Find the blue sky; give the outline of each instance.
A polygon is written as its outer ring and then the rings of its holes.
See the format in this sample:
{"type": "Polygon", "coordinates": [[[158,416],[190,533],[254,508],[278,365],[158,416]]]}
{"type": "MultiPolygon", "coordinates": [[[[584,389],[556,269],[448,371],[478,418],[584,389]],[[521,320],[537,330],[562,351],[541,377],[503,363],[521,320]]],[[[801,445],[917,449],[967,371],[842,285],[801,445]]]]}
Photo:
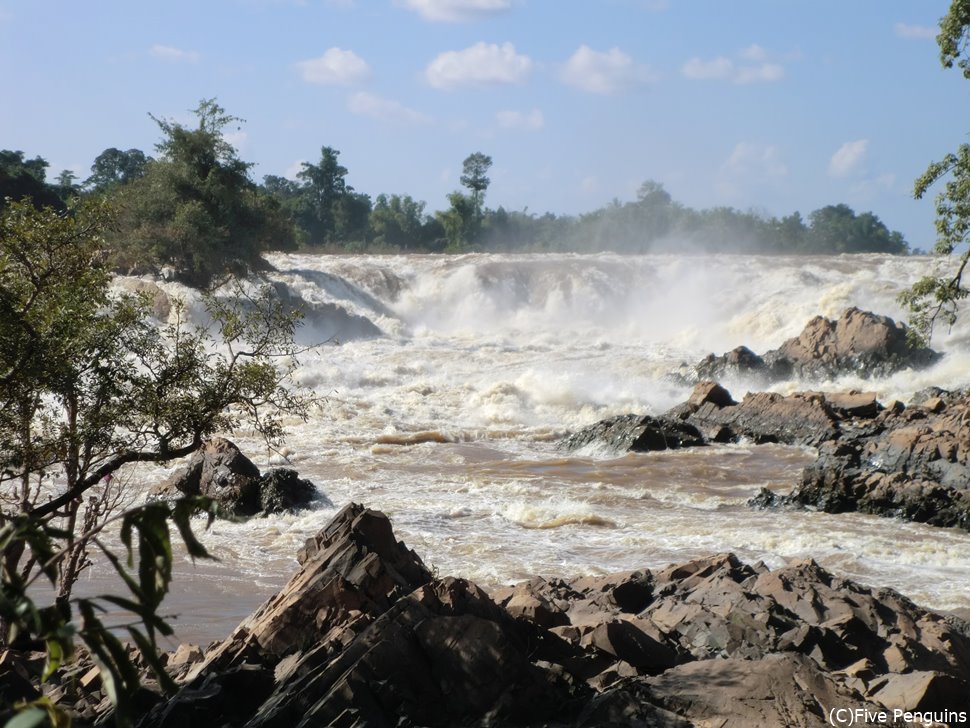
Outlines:
{"type": "Polygon", "coordinates": [[[970,127],[970,82],[940,67],[933,35],[949,3],[940,0],[203,0],[54,2],[50,0],[0,0],[0,65],[4,78],[0,117],[0,146],[47,158],[51,177],[67,167],[85,178],[95,157],[108,146],[152,151],[160,133],[148,114],[189,122],[199,99],[215,97],[227,111],[247,121],[233,137],[243,159],[256,163],[252,176],[293,175],[303,160],[317,161],[322,145],[338,148],[351,185],[364,194],[408,193],[441,210],[448,192],[457,188],[462,159],[479,150],[494,158],[487,204],[537,212],[576,213],[596,208],[613,199],[629,200],[647,178],[662,182],[676,199],[695,207],[726,205],[780,215],[840,202],[875,213],[919,248],[933,244],[933,201],[912,201],[912,181],[927,165],[966,140],[970,127]]]}

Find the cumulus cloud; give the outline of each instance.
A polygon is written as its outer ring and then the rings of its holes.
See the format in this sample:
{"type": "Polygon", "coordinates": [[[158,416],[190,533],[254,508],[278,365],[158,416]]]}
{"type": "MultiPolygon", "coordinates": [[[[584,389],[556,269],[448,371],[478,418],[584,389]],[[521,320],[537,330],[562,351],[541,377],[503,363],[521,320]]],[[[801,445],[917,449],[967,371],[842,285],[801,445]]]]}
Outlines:
{"type": "Polygon", "coordinates": [[[370,75],[370,69],[367,63],[359,56],[351,50],[345,50],[338,47],[328,48],[320,57],[297,62],[294,66],[301,74],[304,80],[310,83],[328,85],[351,85],[367,79],[370,75]]]}
{"type": "Polygon", "coordinates": [[[781,158],[777,146],[748,142],[741,142],[736,144],[731,154],[722,167],[723,171],[747,176],[752,175],[775,178],[784,177],[788,172],[787,166],[781,158]]]}
{"type": "Polygon", "coordinates": [[[839,178],[846,177],[859,170],[864,160],[867,151],[868,143],[867,139],[845,142],[831,157],[828,166],[828,172],[830,176],[839,178]]]}
{"type": "Polygon", "coordinates": [[[544,127],[544,117],[542,113],[539,109],[534,109],[530,112],[512,111],[501,111],[496,114],[496,120],[500,127],[512,130],[537,131],[544,127]]]}
{"type": "Polygon", "coordinates": [[[170,46],[155,44],[150,50],[150,54],[154,57],[166,61],[173,62],[196,63],[200,58],[200,54],[195,51],[182,49],[170,46]]]}
{"type": "Polygon", "coordinates": [[[436,88],[449,90],[464,87],[475,87],[491,85],[520,83],[525,80],[531,71],[533,63],[529,57],[517,53],[513,44],[506,42],[502,46],[480,42],[464,50],[443,52],[433,59],[426,69],[425,75],[429,83],[436,88]]]}
{"type": "Polygon", "coordinates": [[[763,188],[767,185],[775,185],[788,176],[788,168],[777,147],[773,145],[754,142],[739,142],[733,148],[730,155],[720,167],[715,183],[715,188],[720,197],[729,200],[743,199],[753,188],[763,188]]]}
{"type": "Polygon", "coordinates": [[[746,84],[777,81],[783,78],[785,74],[784,68],[781,64],[770,60],[768,52],[756,43],[741,50],[737,55],[737,59],[721,56],[709,59],[694,57],[688,60],[682,67],[681,72],[687,78],[693,80],[710,80],[727,81],[737,84],[746,84]]]}
{"type": "Polygon", "coordinates": [[[898,37],[908,39],[934,39],[938,32],[936,28],[932,27],[906,24],[898,21],[894,26],[895,33],[898,37]]]}
{"type": "Polygon", "coordinates": [[[639,65],[627,54],[615,47],[603,52],[597,51],[584,44],[579,47],[567,61],[561,70],[561,80],[565,83],[591,93],[610,94],[644,83],[654,80],[656,76],[647,66],[639,65]]]}
{"type": "Polygon", "coordinates": [[[467,22],[489,17],[509,10],[512,5],[512,0],[396,0],[396,4],[418,13],[424,19],[435,22],[467,22]]]}
{"type": "Polygon", "coordinates": [[[352,113],[377,119],[382,121],[399,122],[414,124],[430,123],[429,117],[396,101],[388,99],[366,92],[359,92],[352,95],[348,101],[348,108],[352,113]]]}

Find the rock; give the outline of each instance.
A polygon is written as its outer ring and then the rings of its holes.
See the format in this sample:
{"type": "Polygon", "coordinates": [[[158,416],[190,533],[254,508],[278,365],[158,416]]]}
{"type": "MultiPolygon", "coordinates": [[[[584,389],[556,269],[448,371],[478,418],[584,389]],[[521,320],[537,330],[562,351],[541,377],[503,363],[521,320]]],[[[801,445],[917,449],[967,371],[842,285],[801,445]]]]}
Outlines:
{"type": "Polygon", "coordinates": [[[167,293],[153,281],[127,278],[116,279],[121,286],[131,292],[145,297],[151,304],[154,317],[159,321],[164,323],[168,321],[172,307],[172,302],[167,293]]]}
{"type": "Polygon", "coordinates": [[[697,383],[694,388],[687,402],[687,406],[691,411],[695,411],[705,404],[710,403],[717,408],[733,406],[737,404],[733,399],[727,390],[715,381],[708,380],[697,383]]]}
{"type": "Polygon", "coordinates": [[[696,379],[740,379],[765,384],[794,377],[819,380],[832,378],[850,373],[865,377],[886,377],[901,369],[926,367],[939,360],[940,354],[927,348],[914,345],[909,341],[907,327],[887,317],[853,308],[845,310],[837,321],[818,316],[809,321],[799,335],[786,341],[778,348],[760,356],[743,346],[721,356],[710,355],[694,366],[696,379]]]}
{"type": "Polygon", "coordinates": [[[172,699],[149,708],[139,727],[245,725],[254,728],[327,725],[444,725],[598,726],[602,725],[703,726],[725,725],[826,726],[830,707],[924,710],[963,698],[970,673],[970,623],[923,610],[891,590],[873,590],[834,576],[809,560],[772,571],[724,553],[664,568],[566,580],[538,578],[488,595],[471,581],[453,578],[433,579],[419,557],[397,540],[384,514],[351,504],[301,550],[299,572],[223,642],[210,649],[172,699]]]}
{"type": "Polygon", "coordinates": [[[705,441],[702,435],[693,425],[672,419],[656,418],[648,415],[635,415],[631,414],[609,418],[570,435],[559,442],[558,449],[569,452],[591,446],[614,454],[672,449],[704,445],[705,441]]]}
{"type": "MultiPolygon", "coordinates": [[[[767,728],[822,728],[830,725],[827,709],[845,706],[869,710],[873,715],[881,711],[878,704],[862,699],[860,695],[820,669],[808,658],[795,654],[773,654],[757,660],[728,659],[713,661],[694,662],[673,668],[659,676],[645,680],[653,700],[697,726],[763,726],[767,728]]],[[[882,723],[868,721],[866,725],[891,725],[889,721],[882,723]]]]}
{"type": "Polygon", "coordinates": [[[871,691],[874,698],[887,708],[911,712],[920,711],[942,712],[966,705],[970,684],[946,674],[935,672],[917,671],[903,674],[889,674],[873,681],[871,691]]]}
{"type": "Polygon", "coordinates": [[[243,454],[234,443],[224,438],[214,437],[206,442],[189,460],[187,465],[179,469],[167,479],[150,490],[149,499],[171,499],[186,495],[201,495],[213,498],[224,512],[234,516],[248,516],[287,512],[304,507],[317,495],[316,487],[309,481],[300,479],[295,471],[283,468],[274,469],[262,476],[257,466],[243,454]]]}
{"type": "Polygon", "coordinates": [[[746,395],[739,405],[719,407],[709,402],[702,405],[695,411],[687,416],[686,421],[702,431],[709,432],[717,428],[726,428],[732,441],[743,438],[759,443],[770,442],[781,442],[786,444],[815,445],[838,436],[839,430],[838,417],[820,393],[797,393],[786,397],[779,394],[762,392],[746,395]]]}
{"type": "Polygon", "coordinates": [[[259,483],[260,495],[260,504],[263,514],[290,512],[306,507],[317,494],[317,490],[313,483],[308,480],[300,479],[296,471],[286,468],[276,468],[269,471],[262,476],[259,483]]]}
{"type": "Polygon", "coordinates": [[[784,500],[788,503],[811,506],[829,512],[859,511],[923,522],[932,525],[970,529],[970,444],[965,438],[966,423],[970,418],[970,398],[964,393],[941,395],[937,393],[922,399],[923,405],[882,410],[874,417],[860,416],[840,423],[840,434],[820,445],[818,459],[803,471],[800,483],[784,500]],[[924,407],[935,400],[942,402],[944,406],[924,407]]]}
{"type": "Polygon", "coordinates": [[[852,417],[871,418],[876,416],[882,408],[877,399],[876,392],[860,392],[856,390],[852,390],[846,393],[822,393],[826,403],[837,413],[843,417],[852,417]]]}
{"type": "Polygon", "coordinates": [[[788,374],[790,370],[785,370],[783,363],[780,370],[777,365],[770,365],[761,357],[745,346],[740,346],[720,356],[710,354],[694,367],[694,374],[698,380],[717,380],[721,379],[742,380],[763,383],[783,378],[788,374]]]}

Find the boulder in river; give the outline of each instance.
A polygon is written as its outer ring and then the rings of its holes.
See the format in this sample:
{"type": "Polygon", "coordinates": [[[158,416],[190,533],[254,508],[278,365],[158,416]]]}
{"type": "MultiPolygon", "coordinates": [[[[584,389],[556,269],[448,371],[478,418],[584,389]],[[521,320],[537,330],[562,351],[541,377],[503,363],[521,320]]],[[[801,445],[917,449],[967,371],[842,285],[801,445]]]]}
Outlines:
{"type": "Polygon", "coordinates": [[[224,512],[236,516],[248,516],[286,512],[305,507],[317,496],[317,489],[310,481],[300,479],[295,471],[279,467],[262,475],[257,466],[239,450],[235,444],[225,438],[215,437],[209,440],[189,459],[188,463],[150,491],[149,498],[158,499],[176,498],[185,495],[200,495],[213,498],[224,512]]]}

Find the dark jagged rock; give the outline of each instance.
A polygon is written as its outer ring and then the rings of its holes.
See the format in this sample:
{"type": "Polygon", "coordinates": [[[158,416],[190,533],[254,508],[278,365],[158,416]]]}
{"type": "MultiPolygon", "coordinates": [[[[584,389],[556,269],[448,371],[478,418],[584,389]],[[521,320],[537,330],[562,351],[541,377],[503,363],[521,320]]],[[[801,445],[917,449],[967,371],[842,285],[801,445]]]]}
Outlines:
{"type": "Polygon", "coordinates": [[[234,516],[249,516],[290,511],[307,506],[317,495],[316,487],[309,481],[300,479],[295,471],[279,467],[262,476],[256,465],[243,454],[234,443],[224,438],[214,437],[208,441],[190,459],[187,465],[179,469],[163,482],[151,489],[148,499],[171,499],[186,495],[201,495],[213,498],[223,511],[234,516]]]}
{"type": "Polygon", "coordinates": [[[798,337],[787,340],[780,347],[759,356],[743,345],[721,356],[710,354],[693,367],[694,379],[741,380],[761,385],[796,377],[806,380],[823,380],[850,373],[865,377],[886,377],[901,369],[927,367],[940,359],[940,354],[928,348],[915,345],[909,340],[907,327],[890,318],[854,308],[847,309],[836,321],[818,316],[809,321],[798,337]]]}
{"type": "Polygon", "coordinates": [[[286,468],[275,468],[262,475],[260,479],[260,507],[263,514],[279,513],[292,511],[305,507],[317,494],[317,489],[311,481],[305,479],[301,479],[296,471],[286,468]]]}
{"type": "Polygon", "coordinates": [[[823,726],[828,718],[818,705],[935,710],[970,687],[970,625],[955,617],[943,617],[920,608],[891,590],[873,590],[834,576],[809,560],[772,571],[724,553],[655,571],[644,570],[570,580],[538,578],[488,594],[469,581],[453,578],[433,579],[420,558],[395,539],[389,521],[380,513],[350,504],[300,552],[301,569],[289,584],[194,666],[177,696],[150,709],[140,727],[227,725],[272,728],[287,726],[486,726],[718,725],[823,726]]]}
{"type": "Polygon", "coordinates": [[[705,441],[701,433],[692,425],[672,419],[658,418],[647,415],[628,414],[615,417],[604,420],[564,438],[558,445],[559,449],[566,451],[572,451],[592,445],[614,453],[651,451],[703,445],[705,441]]]}

